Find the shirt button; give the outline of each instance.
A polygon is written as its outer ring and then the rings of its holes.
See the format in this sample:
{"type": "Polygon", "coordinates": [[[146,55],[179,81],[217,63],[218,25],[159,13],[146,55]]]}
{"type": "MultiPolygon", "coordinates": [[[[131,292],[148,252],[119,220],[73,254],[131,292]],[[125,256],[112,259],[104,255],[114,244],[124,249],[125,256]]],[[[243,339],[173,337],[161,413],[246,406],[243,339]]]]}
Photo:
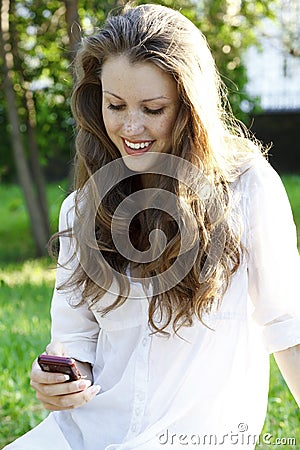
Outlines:
{"type": "Polygon", "coordinates": [[[145,337],[142,341],[142,345],[145,347],[147,345],[148,341],[147,337],[146,339],[145,337]]]}
{"type": "Polygon", "coordinates": [[[137,396],[140,401],[143,401],[145,398],[145,394],[143,392],[139,392],[137,395],[137,396]]]}
{"type": "Polygon", "coordinates": [[[135,410],[135,414],[138,416],[141,412],[141,408],[137,407],[135,410]]]}
{"type": "Polygon", "coordinates": [[[131,428],[132,432],[136,432],[137,428],[138,427],[134,424],[134,426],[133,424],[131,428]]]}

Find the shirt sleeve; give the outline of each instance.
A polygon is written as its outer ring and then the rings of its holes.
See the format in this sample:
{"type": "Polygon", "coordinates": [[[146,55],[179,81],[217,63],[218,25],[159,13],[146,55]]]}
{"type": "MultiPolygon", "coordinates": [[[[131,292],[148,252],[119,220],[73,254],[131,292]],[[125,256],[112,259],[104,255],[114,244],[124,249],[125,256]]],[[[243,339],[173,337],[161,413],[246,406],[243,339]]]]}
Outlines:
{"type": "Polygon", "coordinates": [[[254,306],[254,320],[264,328],[264,337],[267,349],[271,353],[291,347],[300,343],[300,260],[297,248],[297,234],[289,201],[285,189],[279,176],[266,160],[261,160],[251,168],[246,176],[246,190],[248,199],[247,218],[247,234],[249,294],[254,306]]]}
{"type": "MultiPolygon", "coordinates": [[[[64,289],[57,289],[63,282],[67,280],[75,269],[78,263],[78,258],[70,259],[73,254],[74,250],[71,237],[60,236],[60,247],[55,285],[51,308],[51,317],[52,321],[51,332],[51,340],[62,342],[66,348],[69,356],[81,361],[94,364],[95,360],[97,342],[99,331],[99,325],[94,315],[86,303],[80,306],[75,307],[81,300],[81,292],[78,288],[70,290],[70,288],[64,289]]],[[[72,227],[74,216],[74,193],[65,198],[61,208],[59,220],[59,232],[72,227]]]]}

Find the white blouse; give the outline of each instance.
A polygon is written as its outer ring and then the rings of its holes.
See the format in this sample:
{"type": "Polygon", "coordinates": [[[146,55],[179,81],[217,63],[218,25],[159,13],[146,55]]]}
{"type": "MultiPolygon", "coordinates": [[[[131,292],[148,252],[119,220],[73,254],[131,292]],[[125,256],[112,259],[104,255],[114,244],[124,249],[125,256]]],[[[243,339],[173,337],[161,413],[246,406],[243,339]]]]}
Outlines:
{"type": "MultiPolygon", "coordinates": [[[[38,427],[12,445],[11,449],[47,449],[44,438],[39,442],[39,437],[51,429],[52,440],[57,437],[57,450],[148,450],[193,448],[198,447],[209,450],[215,446],[225,449],[253,449],[263,426],[266,412],[269,376],[269,353],[285,349],[300,343],[300,300],[299,291],[300,261],[297,249],[295,227],[286,193],[278,175],[264,159],[258,157],[240,178],[235,187],[235,197],[244,220],[243,241],[249,251],[237,273],[233,276],[220,308],[204,318],[208,328],[198,321],[191,327],[180,328],[180,337],[173,334],[168,338],[155,334],[151,336],[148,324],[147,297],[141,284],[131,282],[130,296],[124,305],[102,317],[95,307],[91,311],[85,306],[73,308],[68,304],[69,293],[55,290],[52,305],[52,339],[62,341],[73,358],[93,364],[94,383],[102,386],[99,394],[89,403],[75,410],[54,412],[38,427]],[[26,436],[30,443],[26,446],[26,436]]],[[[67,213],[75,204],[72,193],[62,204],[60,219],[60,230],[72,224],[73,212],[67,213]]],[[[59,262],[64,263],[69,258],[69,245],[62,238],[59,262]]],[[[70,275],[70,271],[58,267],[57,284],[70,275]]],[[[109,305],[116,297],[108,292],[101,300],[102,305],[109,305]]]]}

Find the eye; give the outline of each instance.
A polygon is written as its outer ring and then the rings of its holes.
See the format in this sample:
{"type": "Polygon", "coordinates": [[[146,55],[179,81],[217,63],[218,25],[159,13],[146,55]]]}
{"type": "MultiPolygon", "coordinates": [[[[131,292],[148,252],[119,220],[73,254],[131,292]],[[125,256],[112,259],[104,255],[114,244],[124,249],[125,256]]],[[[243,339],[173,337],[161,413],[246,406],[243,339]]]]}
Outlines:
{"type": "Polygon", "coordinates": [[[125,105],[118,105],[110,104],[107,106],[107,110],[108,109],[115,111],[120,111],[124,109],[125,105]]]}
{"type": "Polygon", "coordinates": [[[146,107],[145,106],[144,111],[146,114],[155,115],[159,115],[164,113],[164,109],[165,109],[164,107],[157,109],[151,109],[146,107]]]}

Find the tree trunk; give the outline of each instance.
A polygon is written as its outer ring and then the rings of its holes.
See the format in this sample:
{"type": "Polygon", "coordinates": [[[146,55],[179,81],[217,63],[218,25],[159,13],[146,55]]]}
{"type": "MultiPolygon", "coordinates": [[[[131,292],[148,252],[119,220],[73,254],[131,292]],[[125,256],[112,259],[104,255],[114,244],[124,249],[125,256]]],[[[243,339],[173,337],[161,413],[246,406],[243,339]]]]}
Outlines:
{"type": "Polygon", "coordinates": [[[29,154],[29,158],[31,166],[31,172],[33,176],[37,194],[37,199],[42,216],[45,231],[49,237],[50,234],[50,230],[48,209],[48,205],[46,193],[45,179],[40,162],[39,153],[37,142],[36,131],[36,118],[35,107],[33,99],[33,95],[31,90],[26,90],[26,96],[27,124],[27,133],[29,154]]]}
{"type": "Polygon", "coordinates": [[[12,78],[14,71],[14,64],[10,41],[9,24],[10,0],[2,0],[1,5],[0,28],[0,44],[2,61],[3,77],[3,82],[8,112],[8,117],[11,128],[11,140],[15,162],[19,179],[29,213],[31,226],[38,256],[44,256],[47,252],[46,248],[49,235],[45,230],[43,219],[35,194],[23,146],[19,120],[16,103],[16,97],[13,85],[12,78]]]}
{"type": "MultiPolygon", "coordinates": [[[[81,36],[80,21],[78,11],[78,0],[64,0],[66,10],[65,17],[67,26],[67,30],[69,39],[69,50],[68,57],[72,67],[73,60],[76,54],[77,48],[81,40],[81,36]]],[[[72,164],[70,168],[68,176],[68,180],[69,190],[74,190],[74,165],[72,164]]]]}
{"type": "MultiPolygon", "coordinates": [[[[16,21],[15,19],[9,22],[10,30],[10,42],[12,46],[12,54],[14,66],[14,70],[18,75],[19,82],[22,90],[21,92],[22,102],[24,107],[27,132],[27,143],[30,172],[33,178],[33,184],[36,190],[36,196],[43,219],[45,231],[49,237],[50,235],[50,230],[48,208],[48,204],[46,192],[46,187],[44,175],[40,162],[40,158],[36,134],[36,112],[33,94],[28,82],[25,79],[23,67],[22,63],[22,59],[19,54],[19,33],[16,25],[16,21]]],[[[13,10],[15,4],[15,0],[10,0],[10,9],[13,10]]]]}
{"type": "Polygon", "coordinates": [[[80,21],[78,11],[78,0],[64,0],[66,11],[65,15],[69,40],[69,48],[70,52],[69,55],[69,60],[72,62],[76,52],[78,43],[80,42],[81,38],[80,21]]]}

